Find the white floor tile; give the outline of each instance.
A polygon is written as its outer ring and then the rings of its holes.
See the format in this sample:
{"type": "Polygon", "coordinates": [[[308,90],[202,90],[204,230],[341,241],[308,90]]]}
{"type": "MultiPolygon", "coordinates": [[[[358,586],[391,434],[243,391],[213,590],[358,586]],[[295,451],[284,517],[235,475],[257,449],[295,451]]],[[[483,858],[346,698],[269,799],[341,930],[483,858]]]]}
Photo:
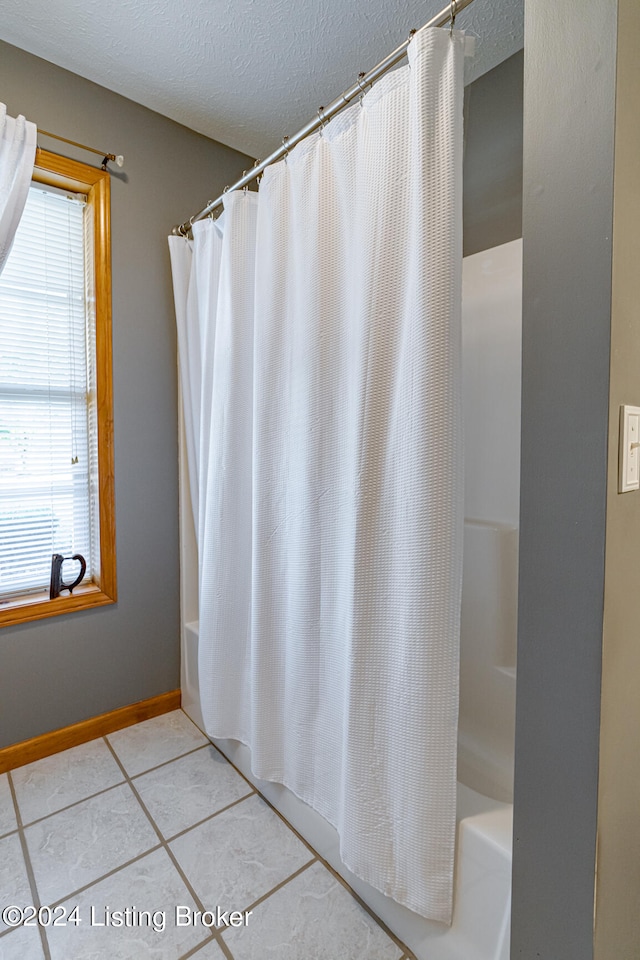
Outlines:
{"type": "Polygon", "coordinates": [[[0,938],[0,960],[43,960],[44,956],[40,934],[36,927],[21,927],[0,938]]]}
{"type": "MultiPolygon", "coordinates": [[[[246,927],[222,929],[234,960],[399,960],[404,954],[322,864],[315,862],[291,881],[287,878],[314,859],[311,852],[216,750],[180,710],[109,735],[109,740],[160,830],[168,838],[186,830],[169,845],[207,910],[243,911],[263,895],[268,897],[254,909],[246,927]]],[[[195,960],[223,960],[225,953],[201,923],[176,926],[176,905],[196,908],[180,875],[157,836],[105,742],[100,739],[11,772],[40,898],[46,905],[63,901],[70,910],[77,903],[82,924],[46,929],[51,960],[179,960],[192,950],[195,960]],[[99,927],[107,907],[137,917],[138,925],[99,927]],[[138,912],[147,910],[165,915],[165,930],[155,931],[138,912]]],[[[7,774],[0,775],[0,901],[28,905],[32,899],[7,774]]],[[[20,928],[0,935],[0,960],[45,960],[38,928],[20,928]]]]}
{"type": "Polygon", "coordinates": [[[8,775],[5,773],[0,775],[0,836],[1,836],[17,829],[17,825],[14,806],[8,781],[8,775]]]}
{"type": "Polygon", "coordinates": [[[310,867],[256,907],[246,926],[226,930],[223,935],[236,960],[347,960],[399,960],[404,953],[385,933],[322,864],[316,863],[310,867]]]}
{"type": "Polygon", "coordinates": [[[168,838],[190,827],[226,806],[250,794],[253,789],[213,747],[204,748],[156,769],[135,779],[134,784],[151,815],[164,836],[168,838]]]}
{"type": "Polygon", "coordinates": [[[22,820],[24,824],[48,815],[124,780],[123,774],[103,739],[97,739],[13,770],[12,776],[22,820]]]}
{"type": "Polygon", "coordinates": [[[174,840],[170,845],[178,861],[207,910],[218,907],[224,910],[241,911],[312,859],[312,854],[270,808],[261,799],[254,795],[198,826],[174,840]]]}
{"type": "Polygon", "coordinates": [[[142,722],[109,735],[108,739],[129,775],[134,776],[162,763],[172,760],[185,753],[207,743],[207,739],[180,709],[142,722]]]}
{"type": "MultiPolygon", "coordinates": [[[[19,837],[16,832],[0,840],[0,900],[2,907],[16,905],[20,907],[30,905],[33,899],[31,892],[19,837]]],[[[0,933],[7,928],[0,918],[0,933]]]]}
{"type": "Polygon", "coordinates": [[[224,953],[215,941],[211,941],[199,950],[193,955],[193,960],[224,960],[224,953]]]}
{"type": "Polygon", "coordinates": [[[157,850],[98,883],[64,903],[71,910],[77,904],[80,924],[47,930],[52,960],[70,960],[75,957],[84,960],[176,960],[210,935],[209,929],[200,925],[176,926],[176,905],[183,905],[194,911],[196,906],[174,865],[165,850],[157,850]],[[105,908],[109,908],[112,918],[118,910],[123,914],[123,926],[98,926],[105,921],[105,908]],[[143,910],[151,912],[150,920],[140,914],[143,910]]]}
{"type": "Polygon", "coordinates": [[[42,902],[50,905],[156,845],[158,838],[129,786],[125,784],[59,812],[26,828],[25,834],[38,889],[42,902]]]}

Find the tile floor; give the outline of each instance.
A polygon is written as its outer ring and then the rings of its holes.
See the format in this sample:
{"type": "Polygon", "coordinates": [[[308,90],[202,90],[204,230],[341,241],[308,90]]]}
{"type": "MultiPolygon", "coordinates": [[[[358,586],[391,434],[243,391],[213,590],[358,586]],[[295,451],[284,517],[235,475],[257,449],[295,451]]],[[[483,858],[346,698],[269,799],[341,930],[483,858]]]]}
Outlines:
{"type": "Polygon", "coordinates": [[[208,741],[182,711],[175,711],[0,775],[0,917],[5,907],[39,907],[41,924],[11,927],[0,919],[0,960],[223,960],[407,960],[408,954],[378,925],[331,872],[208,741]]]}

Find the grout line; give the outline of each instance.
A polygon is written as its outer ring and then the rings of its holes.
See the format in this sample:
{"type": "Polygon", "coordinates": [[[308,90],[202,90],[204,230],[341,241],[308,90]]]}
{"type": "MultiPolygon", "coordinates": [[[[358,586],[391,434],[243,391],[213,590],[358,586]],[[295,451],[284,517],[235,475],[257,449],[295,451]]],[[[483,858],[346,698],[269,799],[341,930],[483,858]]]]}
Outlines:
{"type": "MultiPolygon", "coordinates": [[[[308,849],[317,861],[321,863],[348,892],[352,897],[385,933],[404,953],[402,960],[416,960],[415,956],[408,948],[386,925],[362,899],[348,883],[287,820],[281,813],[222,751],[216,744],[212,743],[214,747],[247,783],[252,786],[258,795],[308,849]]],[[[279,886],[261,898],[257,903],[267,899],[279,886]]],[[[311,865],[311,860],[303,869],[311,865]]],[[[288,880],[283,882],[280,887],[284,885],[288,880]]]]}
{"type": "Polygon", "coordinates": [[[322,856],[318,854],[318,859],[333,876],[347,891],[357,903],[374,921],[383,931],[396,945],[404,954],[401,960],[416,960],[415,956],[409,949],[405,943],[398,938],[372,909],[337,871],[322,856]]]}
{"type": "MultiPolygon", "coordinates": [[[[176,756],[170,759],[157,764],[136,774],[130,774],[125,771],[127,777],[132,780],[137,779],[151,772],[155,771],[187,756],[189,756],[210,746],[209,741],[176,756]]],[[[117,749],[109,742],[111,748],[117,756],[117,749]]],[[[120,760],[120,764],[124,770],[124,764],[120,760]]]]}
{"type": "MultiPolygon", "coordinates": [[[[211,943],[218,943],[217,936],[213,935],[193,948],[186,953],[181,955],[177,960],[189,960],[211,943]]],[[[230,952],[226,955],[230,960],[234,960],[230,952]]]]}
{"type": "MultiPolygon", "coordinates": [[[[116,787],[121,786],[131,780],[137,779],[144,776],[149,773],[168,765],[185,756],[188,756],[211,745],[212,744],[206,743],[175,758],[164,762],[132,776],[130,776],[125,772],[124,779],[118,781],[104,788],[71,803],[50,812],[31,821],[28,821],[24,826],[29,827],[57,814],[70,809],[88,800],[104,794],[108,792],[116,787]]],[[[16,831],[14,829],[7,834],[3,834],[0,838],[1,839],[16,831]]],[[[122,771],[123,767],[120,761],[119,766],[122,771]]],[[[106,738],[95,738],[97,739],[107,739],[106,738]]],[[[252,787],[252,792],[256,791],[252,787]]]]}
{"type": "MultiPolygon", "coordinates": [[[[133,780],[141,777],[164,766],[167,766],[177,760],[210,746],[211,744],[207,743],[174,758],[164,762],[132,776],[128,775],[125,770],[124,778],[104,788],[71,803],[50,812],[31,821],[28,821],[24,826],[29,827],[42,821],[56,814],[70,809],[88,800],[101,795],[111,790],[128,782],[129,779],[133,780]]],[[[0,840],[16,830],[12,830],[7,833],[0,836],[0,840]]],[[[123,767],[121,761],[118,765],[122,772],[123,767]]],[[[105,740],[107,737],[99,738],[95,740],[105,740]]]]}
{"type": "Polygon", "coordinates": [[[294,880],[312,866],[319,861],[314,857],[293,873],[284,880],[277,884],[265,894],[258,898],[246,908],[246,911],[252,911],[284,887],[290,882],[294,880]]]}
{"type": "Polygon", "coordinates": [[[245,776],[236,764],[231,761],[217,745],[216,743],[210,740],[210,744],[220,755],[245,781],[248,784],[257,792],[260,793],[253,783],[245,776]]]}
{"type": "MultiPolygon", "coordinates": [[[[160,842],[197,906],[201,911],[205,911],[204,905],[181,867],[159,828],[143,801],[133,782],[129,776],[111,744],[107,742],[109,748],[124,774],[130,787],[158,837],[160,842]]],[[[216,928],[210,928],[213,935],[212,939],[215,939],[224,954],[230,960],[234,959],[224,944],[220,935],[216,928]]]]}
{"type": "MultiPolygon", "coordinates": [[[[18,829],[18,833],[27,875],[32,897],[32,903],[34,907],[38,908],[42,905],[39,896],[35,876],[28,849],[16,793],[11,774],[8,770],[7,774],[10,791],[12,796],[18,829]]],[[[40,935],[41,943],[45,960],[52,960],[44,926],[38,923],[38,928],[40,935]]]]}
{"type": "Polygon", "coordinates": [[[161,849],[161,844],[157,844],[141,853],[137,856],[110,870],[73,891],[54,901],[50,904],[51,910],[82,893],[106,879],[107,879],[124,869],[143,859],[148,855],[161,849]]]}
{"type": "Polygon", "coordinates": [[[314,858],[319,857],[318,853],[294,827],[289,822],[280,812],[242,772],[232,761],[228,759],[221,749],[214,743],[211,744],[230,765],[245,781],[249,786],[265,803],[294,834],[298,839],[311,853],[314,858]]]}
{"type": "Polygon", "coordinates": [[[71,809],[78,806],[86,801],[102,795],[118,787],[123,786],[126,782],[124,779],[116,783],[102,789],[79,800],[73,802],[69,804],[26,823],[23,827],[26,829],[60,813],[71,809]]]}
{"type": "Polygon", "coordinates": [[[253,795],[258,795],[255,790],[230,803],[199,821],[183,829],[177,833],[166,838],[166,842],[170,843],[194,829],[211,820],[230,809],[238,805],[253,795]]]}

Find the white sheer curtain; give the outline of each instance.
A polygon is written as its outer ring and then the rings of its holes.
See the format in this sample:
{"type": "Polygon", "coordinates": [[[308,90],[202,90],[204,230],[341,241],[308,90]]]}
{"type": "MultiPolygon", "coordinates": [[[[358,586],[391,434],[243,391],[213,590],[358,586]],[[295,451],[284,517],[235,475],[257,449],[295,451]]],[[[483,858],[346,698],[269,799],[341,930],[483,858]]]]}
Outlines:
{"type": "Polygon", "coordinates": [[[222,221],[195,224],[189,284],[177,280],[178,316],[190,317],[197,336],[179,339],[185,397],[195,383],[192,471],[197,471],[201,704],[208,734],[249,744],[256,776],[285,784],[338,828],[343,862],[358,876],[423,916],[450,922],[455,829],[459,622],[462,538],[462,476],[460,412],[460,354],[463,35],[425,28],[409,44],[409,65],[382,78],[365,98],[266,171],[258,194],[228,195],[222,221]],[[202,364],[191,373],[196,346],[202,364]]]}
{"type": "Polygon", "coordinates": [[[5,103],[0,103],[0,274],[9,255],[26,200],[33,172],[37,133],[36,125],[28,121],[21,115],[14,119],[8,115],[5,103]]]}

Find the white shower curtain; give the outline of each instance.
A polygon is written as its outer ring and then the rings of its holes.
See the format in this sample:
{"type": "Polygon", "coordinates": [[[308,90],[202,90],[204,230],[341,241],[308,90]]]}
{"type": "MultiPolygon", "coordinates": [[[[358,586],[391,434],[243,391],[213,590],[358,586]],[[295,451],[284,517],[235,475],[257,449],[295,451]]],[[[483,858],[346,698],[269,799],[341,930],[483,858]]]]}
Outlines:
{"type": "Polygon", "coordinates": [[[0,102],[0,274],[11,250],[16,231],[24,208],[33,172],[36,147],[37,129],[35,124],[26,120],[23,115],[13,118],[8,115],[6,105],[0,102]]]}
{"type": "Polygon", "coordinates": [[[374,887],[426,917],[450,922],[455,831],[459,621],[462,535],[462,475],[460,419],[460,347],[463,34],[425,28],[409,44],[409,65],[383,77],[367,95],[265,172],[258,194],[231,193],[221,220],[195,223],[193,244],[171,237],[181,370],[199,554],[201,704],[208,734],[238,740],[250,745],[255,775],[285,784],[338,828],[343,863],[374,887]]]}

